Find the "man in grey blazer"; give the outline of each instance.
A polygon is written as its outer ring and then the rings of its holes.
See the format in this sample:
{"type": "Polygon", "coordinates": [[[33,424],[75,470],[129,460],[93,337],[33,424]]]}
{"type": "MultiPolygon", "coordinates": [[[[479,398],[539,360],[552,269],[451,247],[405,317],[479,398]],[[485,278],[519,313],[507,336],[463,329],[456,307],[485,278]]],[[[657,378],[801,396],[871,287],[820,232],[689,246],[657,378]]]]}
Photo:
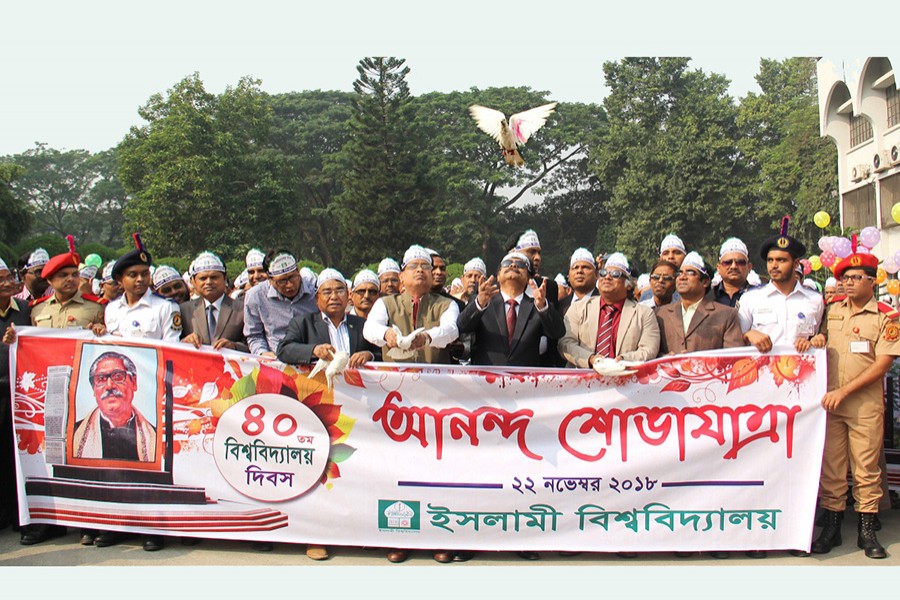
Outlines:
{"type": "Polygon", "coordinates": [[[203,252],[193,261],[189,270],[194,288],[201,297],[180,304],[182,320],[182,342],[193,344],[197,349],[202,345],[210,345],[217,349],[225,348],[245,352],[249,352],[243,332],[243,302],[232,299],[226,293],[226,276],[224,264],[219,257],[210,252],[203,252]]]}
{"type": "Polygon", "coordinates": [[[711,278],[710,274],[712,270],[696,252],[690,252],[685,257],[676,278],[676,287],[681,299],[659,307],[656,312],[661,335],[660,348],[660,356],[671,353],[678,354],[682,353],[744,346],[744,343],[737,310],[706,297],[711,278]]]}
{"type": "Polygon", "coordinates": [[[628,284],[630,277],[630,269],[627,259],[623,254],[616,252],[608,257],[603,268],[598,273],[600,295],[574,304],[567,312],[564,321],[566,332],[558,345],[560,354],[570,364],[580,368],[590,368],[595,359],[604,357],[632,361],[646,361],[656,357],[659,349],[660,335],[658,326],[653,310],[648,307],[639,305],[629,297],[628,284]]]}

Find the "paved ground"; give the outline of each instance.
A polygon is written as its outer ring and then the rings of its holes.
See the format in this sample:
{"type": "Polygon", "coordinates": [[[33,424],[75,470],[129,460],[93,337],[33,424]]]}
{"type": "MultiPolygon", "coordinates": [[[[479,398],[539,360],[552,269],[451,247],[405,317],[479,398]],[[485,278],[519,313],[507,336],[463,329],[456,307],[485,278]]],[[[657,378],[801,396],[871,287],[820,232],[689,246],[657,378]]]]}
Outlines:
{"type": "Polygon", "coordinates": [[[900,567],[900,509],[881,513],[883,528],[878,537],[888,551],[889,557],[883,560],[868,560],[856,546],[856,515],[849,510],[844,520],[843,533],[844,543],[829,554],[803,558],[794,557],[786,552],[770,552],[767,559],[749,559],[742,553],[733,553],[728,560],[717,560],[699,553],[689,558],[676,558],[670,553],[653,553],[643,554],[634,559],[623,559],[613,554],[585,553],[575,557],[562,557],[554,553],[543,553],[540,561],[525,561],[508,552],[480,552],[471,562],[438,566],[426,551],[415,551],[408,562],[395,565],[387,562],[382,551],[365,551],[359,548],[343,547],[332,549],[332,558],[323,562],[312,561],[305,556],[305,547],[301,545],[277,544],[272,552],[257,552],[252,550],[249,543],[223,540],[204,540],[199,545],[188,547],[171,537],[166,548],[158,552],[144,552],[137,537],[116,547],[101,548],[80,546],[76,530],[71,529],[67,536],[30,547],[19,545],[19,534],[7,529],[0,533],[0,566],[188,566],[221,566],[378,567],[394,571],[430,565],[443,570],[484,566],[535,567],[596,566],[600,567],[689,566],[693,567],[750,566],[754,567],[791,566],[799,567],[834,566],[900,567]]]}

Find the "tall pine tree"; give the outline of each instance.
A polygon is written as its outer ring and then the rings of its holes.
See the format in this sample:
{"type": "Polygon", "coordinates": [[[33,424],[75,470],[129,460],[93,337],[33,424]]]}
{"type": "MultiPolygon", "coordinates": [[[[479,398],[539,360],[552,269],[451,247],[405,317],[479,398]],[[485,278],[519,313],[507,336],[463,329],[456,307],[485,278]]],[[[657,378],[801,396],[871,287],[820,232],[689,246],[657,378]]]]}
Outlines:
{"type": "Polygon", "coordinates": [[[356,97],[355,110],[350,122],[352,134],[332,166],[343,171],[343,191],[334,202],[334,213],[341,230],[344,253],[344,269],[352,269],[385,256],[398,257],[410,243],[423,241],[423,231],[428,229],[433,211],[426,201],[430,197],[418,156],[419,151],[411,131],[412,109],[406,77],[409,72],[404,59],[389,57],[370,57],[362,59],[357,67],[358,77],[354,84],[356,97]]]}

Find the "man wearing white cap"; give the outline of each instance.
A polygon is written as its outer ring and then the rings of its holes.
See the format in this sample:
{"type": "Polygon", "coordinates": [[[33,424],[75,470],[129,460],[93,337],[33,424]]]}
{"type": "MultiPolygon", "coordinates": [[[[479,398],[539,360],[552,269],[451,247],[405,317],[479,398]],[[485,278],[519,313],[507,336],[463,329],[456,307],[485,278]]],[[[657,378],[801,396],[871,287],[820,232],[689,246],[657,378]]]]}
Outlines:
{"type": "Polygon", "coordinates": [[[667,304],[658,308],[656,315],[660,330],[660,355],[673,354],[744,346],[743,337],[736,309],[714,302],[706,296],[712,270],[696,252],[690,252],[685,257],[676,279],[676,288],[680,295],[680,301],[667,304]]]}
{"type": "Polygon", "coordinates": [[[656,357],[659,349],[660,333],[653,310],[637,303],[628,297],[629,262],[623,254],[616,252],[607,258],[602,269],[598,273],[600,295],[572,305],[564,318],[566,332],[558,345],[560,354],[573,366],[589,369],[597,358],[612,358],[617,360],[646,361],[656,357]]]}
{"type": "Polygon", "coordinates": [[[153,290],[158,294],[180,305],[190,299],[190,291],[182,276],[182,274],[172,267],[167,265],[160,265],[152,273],[153,290]]]}
{"type": "Polygon", "coordinates": [[[349,293],[343,276],[336,269],[326,268],[317,277],[317,290],[316,294],[317,312],[295,317],[290,321],[287,332],[277,347],[277,356],[280,361],[289,364],[311,364],[318,359],[331,361],[335,352],[342,351],[350,354],[349,368],[357,368],[369,361],[380,358],[380,349],[363,338],[365,318],[345,312],[349,303],[349,293]]]}
{"type": "Polygon", "coordinates": [[[559,304],[559,312],[563,317],[572,305],[599,294],[597,287],[597,270],[594,256],[587,248],[579,248],[571,255],[568,276],[568,280],[573,293],[561,300],[559,304]]]}
{"type": "Polygon", "coordinates": [[[837,288],[837,281],[834,277],[830,277],[826,279],[824,287],[824,300],[826,304],[830,304],[835,296],[837,288]]]}
{"type": "Polygon", "coordinates": [[[358,316],[364,319],[368,317],[369,312],[380,294],[380,282],[376,273],[368,269],[362,269],[354,278],[352,285],[351,302],[352,306],[350,310],[349,314],[358,316]]]}
{"type": "Polygon", "coordinates": [[[246,254],[245,261],[247,280],[251,288],[268,279],[269,276],[264,266],[266,255],[259,249],[253,248],[246,254]]]}
{"type": "Polygon", "coordinates": [[[385,258],[380,263],[378,267],[377,273],[380,283],[380,295],[385,296],[400,293],[400,277],[401,269],[399,264],[391,258],[385,258]]]}
{"type": "Polygon", "coordinates": [[[112,276],[112,270],[116,261],[110,261],[104,266],[101,277],[101,298],[108,303],[117,298],[124,292],[121,287],[112,276]]]}
{"type": "Polygon", "coordinates": [[[464,264],[462,282],[463,280],[464,291],[460,298],[460,300],[466,303],[478,293],[478,289],[481,282],[487,275],[485,262],[479,257],[475,257],[464,264]]]}
{"type": "Polygon", "coordinates": [[[316,312],[315,290],[304,286],[296,260],[292,255],[283,252],[266,258],[263,264],[269,278],[246,292],[244,303],[244,333],[251,352],[257,355],[274,358],[278,344],[284,336],[292,318],[316,312]]]}
{"type": "Polygon", "coordinates": [[[232,299],[226,293],[226,267],[218,256],[210,252],[202,252],[191,264],[190,276],[193,286],[200,297],[181,304],[180,308],[183,319],[182,341],[193,345],[198,348],[202,345],[211,345],[216,349],[224,348],[245,352],[249,351],[243,332],[243,302],[232,299]]]}
{"type": "Polygon", "coordinates": [[[20,276],[24,287],[20,292],[15,295],[15,299],[20,300],[25,304],[35,299],[40,298],[53,293],[47,280],[40,276],[44,265],[48,263],[50,259],[48,252],[42,248],[38,248],[27,256],[20,258],[19,263],[21,265],[20,272],[20,276]]]}
{"type": "Polygon", "coordinates": [[[82,294],[87,294],[94,295],[95,291],[93,285],[98,269],[96,266],[84,264],[80,264],[79,269],[80,284],[79,288],[82,294]]]}
{"type": "MultiPolygon", "coordinates": [[[[432,285],[431,268],[431,256],[423,246],[413,245],[404,254],[401,276],[403,293],[390,296],[383,296],[376,301],[368,317],[364,330],[365,337],[375,345],[390,350],[398,347],[398,338],[391,326],[396,325],[400,330],[402,336],[409,336],[415,329],[424,328],[412,341],[411,349],[416,351],[414,355],[402,362],[453,364],[447,346],[458,338],[457,319],[460,313],[457,304],[452,300],[430,292],[432,285]]],[[[388,361],[396,360],[387,352],[383,352],[383,360],[388,361]]]]}
{"type": "MultiPolygon", "coordinates": [[[[676,270],[679,268],[686,254],[685,246],[683,242],[677,235],[670,233],[665,236],[660,245],[659,259],[665,261],[672,263],[676,266],[676,270]]],[[[639,298],[640,301],[645,301],[651,298],[653,294],[651,290],[647,290],[639,298]]],[[[679,299],[676,292],[673,298],[675,300],[679,299]]]]}
{"type": "Polygon", "coordinates": [[[515,234],[507,240],[506,249],[507,252],[516,251],[526,255],[530,262],[531,276],[535,282],[536,286],[540,287],[546,280],[547,300],[558,310],[559,296],[558,284],[552,279],[544,277],[540,275],[540,269],[542,262],[542,251],[537,233],[533,229],[529,229],[519,234],[515,234]]]}
{"type": "Polygon", "coordinates": [[[753,287],[748,282],[748,276],[752,268],[747,247],[740,239],[733,237],[725,241],[720,248],[719,259],[717,266],[717,271],[721,279],[720,283],[712,287],[711,293],[712,297],[717,303],[731,307],[735,307],[743,294],[753,287]]]}

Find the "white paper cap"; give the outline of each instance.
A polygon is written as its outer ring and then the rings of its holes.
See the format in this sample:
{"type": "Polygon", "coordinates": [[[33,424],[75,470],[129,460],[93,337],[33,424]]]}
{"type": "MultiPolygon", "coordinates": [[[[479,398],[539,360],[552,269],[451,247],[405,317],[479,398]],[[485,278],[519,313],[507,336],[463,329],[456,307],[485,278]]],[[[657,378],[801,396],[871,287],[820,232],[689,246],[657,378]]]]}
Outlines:
{"type": "Polygon", "coordinates": [[[587,262],[594,266],[595,266],[595,259],[593,254],[587,249],[582,247],[577,249],[570,257],[570,267],[579,262],[587,262]]]}
{"type": "Polygon", "coordinates": [[[725,241],[720,248],[719,259],[721,259],[725,254],[735,252],[740,253],[749,258],[749,254],[747,246],[739,238],[733,237],[725,241]]]}
{"type": "Polygon", "coordinates": [[[380,278],[380,276],[385,273],[390,272],[400,273],[401,269],[398,263],[394,260],[390,258],[385,258],[380,262],[378,267],[377,274],[380,278]]]}
{"type": "Polygon", "coordinates": [[[164,265],[159,265],[156,269],[152,276],[154,288],[159,288],[172,281],[181,279],[181,275],[177,270],[170,266],[164,265]]]}
{"type": "Polygon", "coordinates": [[[198,255],[191,264],[188,272],[191,277],[198,273],[206,271],[216,271],[225,273],[226,269],[222,260],[216,254],[206,251],[198,255]]]}
{"type": "Polygon", "coordinates": [[[664,237],[661,243],[660,248],[660,255],[666,250],[671,248],[675,248],[679,249],[684,252],[686,252],[684,244],[678,236],[674,234],[669,234],[664,237]]]}
{"type": "Polygon", "coordinates": [[[376,273],[368,269],[363,269],[357,273],[353,280],[352,289],[355,290],[360,286],[366,283],[374,284],[376,288],[380,288],[380,282],[376,273]]]}
{"type": "Polygon", "coordinates": [[[333,280],[338,280],[345,283],[345,278],[340,272],[335,269],[331,268],[325,268],[318,276],[316,282],[316,288],[320,287],[326,282],[333,280]]]}
{"type": "Polygon", "coordinates": [[[608,269],[611,267],[615,267],[624,271],[630,275],[630,265],[625,255],[619,252],[614,252],[607,257],[604,263],[604,268],[608,269]]]}
{"type": "Polygon", "coordinates": [[[295,259],[291,254],[283,253],[274,257],[269,264],[269,274],[274,277],[293,272],[293,271],[297,270],[297,264],[295,259]]]}
{"type": "Polygon", "coordinates": [[[405,269],[406,265],[413,261],[420,260],[425,262],[431,265],[431,256],[426,248],[419,245],[413,245],[408,248],[404,254],[402,265],[405,269]]]}
{"type": "Polygon", "coordinates": [[[476,271],[480,272],[483,276],[487,276],[487,271],[486,266],[483,260],[479,257],[475,257],[470,260],[464,265],[463,272],[464,274],[471,271],[476,271]]]}
{"type": "Polygon", "coordinates": [[[261,250],[254,248],[247,252],[245,259],[245,264],[247,269],[256,268],[262,267],[265,255],[261,250]]]}
{"type": "Polygon", "coordinates": [[[692,251],[686,255],[682,263],[681,268],[682,270],[688,267],[693,268],[707,276],[709,275],[704,265],[704,262],[701,256],[695,251],[692,251]]]}
{"type": "Polygon", "coordinates": [[[540,244],[537,233],[533,230],[529,229],[524,232],[519,238],[514,249],[519,250],[534,247],[540,248],[540,244]]]}

